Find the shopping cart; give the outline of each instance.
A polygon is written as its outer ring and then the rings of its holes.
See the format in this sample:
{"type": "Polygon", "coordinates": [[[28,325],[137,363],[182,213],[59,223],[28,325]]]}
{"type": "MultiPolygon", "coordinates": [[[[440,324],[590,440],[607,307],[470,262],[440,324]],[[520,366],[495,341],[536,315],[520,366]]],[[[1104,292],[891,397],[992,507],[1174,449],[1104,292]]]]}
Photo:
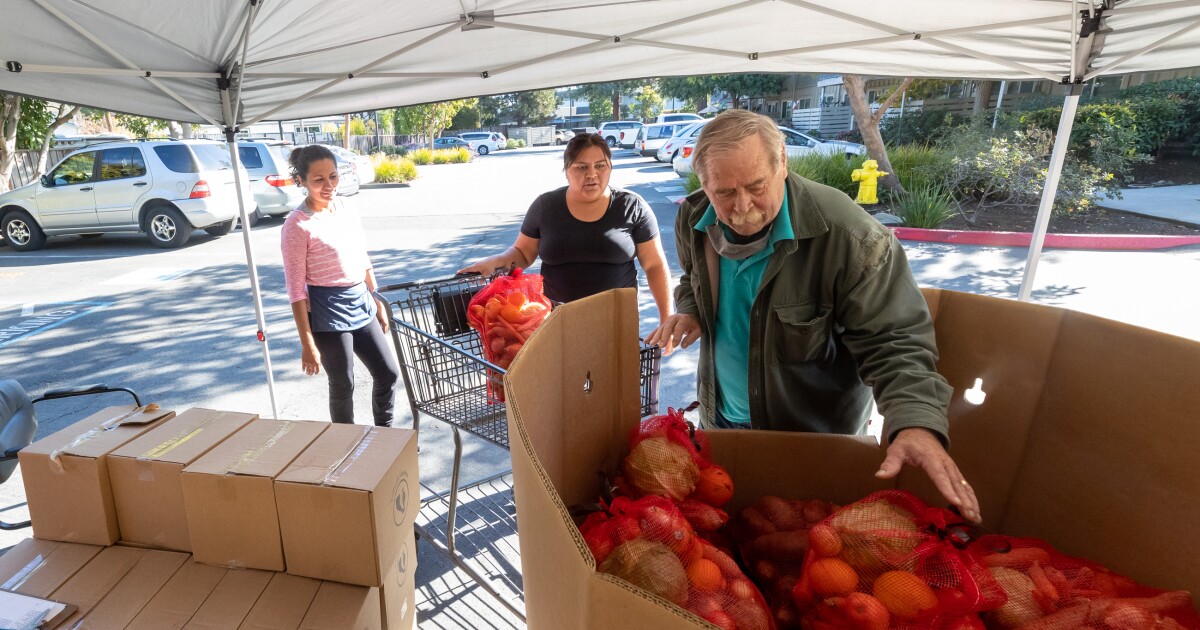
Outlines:
{"type": "MultiPolygon", "coordinates": [[[[509,440],[504,403],[488,393],[488,383],[506,371],[485,359],[479,334],[469,327],[466,314],[470,299],[491,280],[478,274],[382,286],[375,295],[385,304],[413,417],[413,428],[418,430],[422,413],[446,422],[452,429],[454,445],[450,488],[439,493],[425,485],[416,527],[418,535],[432,545],[522,621],[525,614],[514,602],[522,593],[511,470],[472,482],[459,483],[462,452],[460,429],[508,450],[509,440]],[[491,580],[495,580],[516,596],[512,599],[501,594],[491,580]]],[[[642,417],[657,413],[657,389],[661,355],[659,347],[643,345],[640,352],[642,417]]]]}

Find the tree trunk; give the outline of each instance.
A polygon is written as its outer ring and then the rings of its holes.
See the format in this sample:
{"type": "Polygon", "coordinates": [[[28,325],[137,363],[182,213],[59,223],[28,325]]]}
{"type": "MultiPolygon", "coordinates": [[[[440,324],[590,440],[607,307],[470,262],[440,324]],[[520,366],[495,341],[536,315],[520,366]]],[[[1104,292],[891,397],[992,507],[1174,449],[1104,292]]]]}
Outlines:
{"type": "Polygon", "coordinates": [[[173,139],[180,139],[182,136],[182,130],[183,126],[181,123],[174,121],[167,121],[167,128],[169,137],[173,139]]]}
{"type": "Polygon", "coordinates": [[[878,181],[879,187],[892,192],[902,194],[906,192],[895,174],[887,154],[879,128],[879,121],[896,97],[906,89],[911,79],[906,80],[879,109],[876,113],[872,113],[866,99],[865,82],[861,75],[843,75],[843,82],[848,95],[855,122],[857,125],[870,158],[876,160],[879,170],[890,173],[878,181]]]}
{"type": "Polygon", "coordinates": [[[345,120],[343,138],[343,147],[348,150],[350,149],[350,143],[351,127],[350,129],[351,118],[349,114],[345,114],[345,120]]]}
{"type": "Polygon", "coordinates": [[[5,94],[0,101],[0,140],[0,194],[10,189],[10,182],[11,172],[15,161],[17,128],[19,120],[22,96],[5,94]]]}
{"type": "Polygon", "coordinates": [[[106,111],[104,115],[104,121],[106,128],[109,133],[115,132],[115,128],[111,112],[106,111]]]}
{"type": "Polygon", "coordinates": [[[614,87],[613,94],[613,115],[612,120],[621,120],[621,94],[619,89],[614,87]]]}
{"type": "Polygon", "coordinates": [[[976,86],[972,114],[974,116],[985,114],[990,103],[993,81],[984,80],[975,82],[976,86]]]}
{"type": "Polygon", "coordinates": [[[42,143],[39,153],[39,157],[35,172],[31,179],[37,180],[46,170],[48,154],[54,131],[71,119],[79,112],[80,106],[74,106],[64,114],[64,109],[68,106],[60,103],[57,117],[48,128],[42,143]]]}
{"type": "Polygon", "coordinates": [[[181,135],[182,139],[191,139],[194,135],[194,131],[192,123],[180,122],[181,128],[181,135]]]}

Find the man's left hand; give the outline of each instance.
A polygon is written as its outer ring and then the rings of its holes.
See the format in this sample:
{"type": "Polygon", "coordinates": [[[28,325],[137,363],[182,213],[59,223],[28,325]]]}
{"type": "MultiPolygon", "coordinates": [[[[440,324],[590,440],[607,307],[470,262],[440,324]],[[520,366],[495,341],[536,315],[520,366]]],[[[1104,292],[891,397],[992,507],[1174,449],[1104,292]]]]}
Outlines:
{"type": "Polygon", "coordinates": [[[929,430],[921,428],[908,428],[898,432],[889,444],[886,457],[875,477],[882,479],[895,478],[903,465],[919,466],[924,469],[937,488],[950,503],[956,506],[964,517],[976,523],[981,521],[978,501],[973,489],[965,479],[937,436],[929,430]]]}

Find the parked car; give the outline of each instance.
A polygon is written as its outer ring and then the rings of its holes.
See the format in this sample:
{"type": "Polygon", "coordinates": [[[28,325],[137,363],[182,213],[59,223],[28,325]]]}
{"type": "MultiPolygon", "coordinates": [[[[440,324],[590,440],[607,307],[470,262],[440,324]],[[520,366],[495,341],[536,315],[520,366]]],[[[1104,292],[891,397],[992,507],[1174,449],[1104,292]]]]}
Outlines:
{"type": "Polygon", "coordinates": [[[657,115],[655,123],[688,122],[693,122],[705,119],[701,116],[693,113],[666,113],[657,115]]]}
{"type": "MultiPolygon", "coordinates": [[[[867,153],[864,145],[842,141],[830,142],[824,142],[792,129],[780,126],[780,130],[784,135],[786,152],[789,159],[801,156],[813,152],[828,154],[843,153],[847,156],[867,153]]],[[[691,138],[681,147],[680,153],[672,161],[672,165],[676,173],[681,177],[685,177],[692,172],[691,162],[695,144],[699,134],[691,138]]]]}
{"type": "Polygon", "coordinates": [[[356,165],[348,161],[338,160],[337,165],[339,176],[339,181],[336,190],[337,195],[342,196],[350,196],[356,194],[360,191],[360,181],[358,177],[356,165]]]}
{"type": "Polygon", "coordinates": [[[557,145],[565,144],[575,137],[575,132],[567,129],[556,129],[554,135],[554,143],[557,145]]]}
{"type": "Polygon", "coordinates": [[[374,165],[372,163],[369,156],[362,155],[339,146],[331,145],[327,146],[335,155],[339,161],[346,161],[352,163],[359,183],[363,184],[375,181],[374,165]]]}
{"type": "Polygon", "coordinates": [[[634,149],[639,151],[642,156],[652,156],[658,159],[657,154],[659,149],[677,132],[691,123],[685,122],[669,122],[667,123],[656,123],[644,125],[639,130],[634,145],[634,149]]]}
{"type": "Polygon", "coordinates": [[[705,124],[709,121],[707,119],[686,124],[681,128],[659,148],[656,154],[656,159],[662,162],[673,163],[675,158],[678,156],[681,149],[689,140],[694,140],[699,134],[705,124]]]}
{"type": "MultiPolygon", "coordinates": [[[[215,236],[230,232],[238,215],[238,202],[231,157],[226,144],[207,140],[151,140],[104,143],[74,150],[38,181],[0,195],[0,227],[9,246],[18,251],[36,250],[44,245],[47,237],[61,235],[96,235],[119,232],[145,232],[154,246],[169,248],[184,246],[194,229],[202,229],[215,236]]],[[[253,199],[248,174],[243,173],[243,197],[249,203],[253,199]]]]}
{"type": "Polygon", "coordinates": [[[491,152],[500,150],[505,146],[506,140],[502,135],[494,132],[468,132],[459,134],[460,138],[469,143],[472,148],[480,155],[486,155],[491,152]]]}
{"type": "Polygon", "coordinates": [[[571,130],[575,135],[579,135],[592,134],[598,133],[598,128],[590,126],[586,126],[582,127],[572,128],[571,130]]]}
{"type": "Polygon", "coordinates": [[[600,135],[607,142],[610,147],[632,147],[638,129],[643,126],[643,123],[636,121],[612,121],[602,123],[596,133],[600,135]]]}
{"type": "Polygon", "coordinates": [[[248,221],[251,226],[255,225],[260,218],[284,216],[304,202],[305,190],[296,184],[291,175],[287,159],[294,147],[291,143],[275,140],[250,140],[238,142],[239,160],[249,175],[251,188],[256,208],[248,208],[248,221]]]}
{"type": "Polygon", "coordinates": [[[442,149],[447,149],[466,148],[474,154],[475,150],[471,144],[462,138],[455,136],[448,137],[436,138],[433,142],[433,147],[435,150],[442,149]]]}

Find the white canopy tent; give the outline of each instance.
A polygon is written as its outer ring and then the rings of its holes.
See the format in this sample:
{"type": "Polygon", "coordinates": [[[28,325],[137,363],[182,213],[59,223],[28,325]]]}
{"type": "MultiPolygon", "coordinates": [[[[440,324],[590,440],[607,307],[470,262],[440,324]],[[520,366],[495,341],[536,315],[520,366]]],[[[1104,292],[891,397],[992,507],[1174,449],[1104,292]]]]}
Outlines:
{"type": "MultiPolygon", "coordinates": [[[[1082,82],[1104,75],[1200,66],[1200,0],[897,0],[869,5],[869,13],[861,16],[840,0],[434,0],[430,2],[363,0],[189,0],[5,0],[0,6],[0,57],[8,70],[0,73],[0,91],[165,119],[212,124],[225,129],[230,143],[236,130],[261,120],[291,119],[549,87],[641,77],[750,72],[825,73],[1018,80],[1045,79],[1062,83],[1066,92],[1058,139],[1068,137],[1082,82]]],[[[1060,140],[1055,147],[1019,297],[1028,300],[1067,145],[1060,140]]],[[[242,230],[273,411],[277,411],[256,269],[248,232],[242,230]]]]}

